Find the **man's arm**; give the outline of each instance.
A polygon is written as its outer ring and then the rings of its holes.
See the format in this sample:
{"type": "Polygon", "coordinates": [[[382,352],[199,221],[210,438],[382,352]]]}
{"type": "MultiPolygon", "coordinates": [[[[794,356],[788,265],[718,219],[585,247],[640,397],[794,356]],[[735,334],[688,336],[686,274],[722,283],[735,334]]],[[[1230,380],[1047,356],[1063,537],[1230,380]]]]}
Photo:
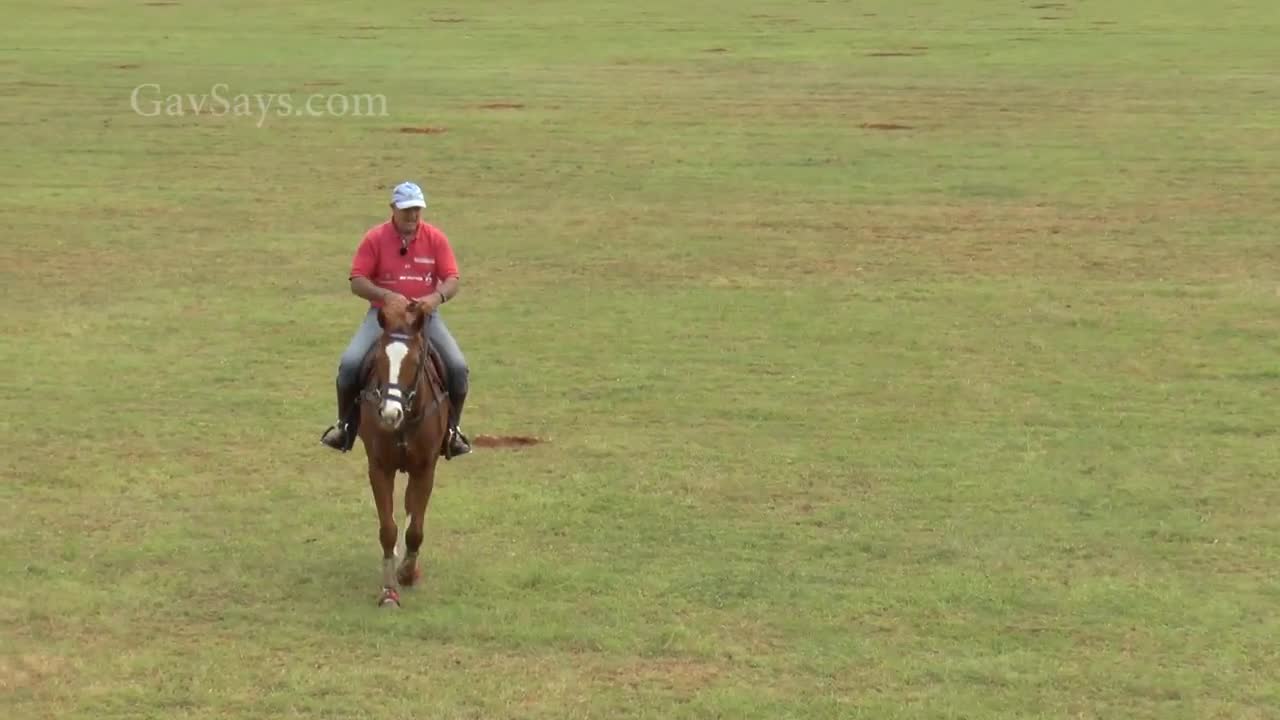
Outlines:
{"type": "Polygon", "coordinates": [[[458,294],[460,282],[456,275],[445,280],[436,288],[436,292],[442,296],[442,303],[451,299],[458,294]]]}
{"type": "Polygon", "coordinates": [[[385,302],[398,294],[392,291],[379,287],[366,277],[362,276],[354,276],[350,278],[350,288],[352,293],[366,300],[373,302],[385,302]]]}
{"type": "Polygon", "coordinates": [[[424,297],[418,299],[418,301],[428,306],[428,312],[433,312],[446,301],[456,295],[459,289],[459,279],[456,275],[441,282],[431,293],[424,297]]]}
{"type": "Polygon", "coordinates": [[[377,245],[373,235],[369,232],[362,240],[353,258],[349,278],[350,289],[353,294],[371,302],[380,302],[385,305],[389,301],[398,297],[403,300],[405,299],[396,293],[378,286],[368,278],[376,272],[378,261],[377,245]]]}
{"type": "Polygon", "coordinates": [[[437,230],[433,239],[436,247],[436,253],[438,278],[442,278],[437,284],[435,290],[425,298],[420,298],[422,302],[428,303],[432,312],[445,302],[456,296],[459,290],[459,272],[457,262],[451,246],[445,234],[437,230]]]}

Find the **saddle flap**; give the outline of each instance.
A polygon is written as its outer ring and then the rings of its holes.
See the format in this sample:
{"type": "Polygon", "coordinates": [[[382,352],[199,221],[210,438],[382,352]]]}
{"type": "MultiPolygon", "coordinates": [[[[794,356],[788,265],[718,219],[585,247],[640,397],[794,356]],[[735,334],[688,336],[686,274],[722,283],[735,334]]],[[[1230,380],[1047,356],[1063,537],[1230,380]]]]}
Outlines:
{"type": "Polygon", "coordinates": [[[428,355],[435,370],[435,377],[439,378],[442,390],[447,388],[447,384],[446,367],[442,357],[433,344],[428,343],[427,347],[428,355]]]}
{"type": "Polygon", "coordinates": [[[359,387],[367,388],[373,379],[374,363],[375,354],[379,345],[375,342],[366,352],[360,366],[359,379],[359,387]]]}

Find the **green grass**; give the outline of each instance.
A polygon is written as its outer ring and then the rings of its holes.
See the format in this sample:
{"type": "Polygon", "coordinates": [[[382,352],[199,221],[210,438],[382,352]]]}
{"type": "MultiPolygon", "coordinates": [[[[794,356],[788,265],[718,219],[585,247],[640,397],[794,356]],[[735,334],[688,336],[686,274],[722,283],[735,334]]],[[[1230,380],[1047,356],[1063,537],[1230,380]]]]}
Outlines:
{"type": "Polygon", "coordinates": [[[1276,402],[1280,396],[1280,257],[1274,74],[1280,13],[1272,3],[721,2],[523,3],[9,2],[0,58],[0,227],[3,482],[0,486],[0,712],[6,718],[218,717],[645,718],[1265,718],[1280,708],[1276,402]],[[388,189],[404,177],[421,180],[463,266],[463,293],[445,312],[472,365],[471,433],[538,435],[548,442],[519,452],[485,450],[442,466],[427,520],[426,584],[393,615],[375,610],[380,552],[361,451],[338,457],[317,444],[333,413],[333,370],[362,311],[344,279],[359,234],[383,218],[388,189]],[[388,117],[137,116],[128,97],[143,82],[173,93],[385,94],[388,117]]]}

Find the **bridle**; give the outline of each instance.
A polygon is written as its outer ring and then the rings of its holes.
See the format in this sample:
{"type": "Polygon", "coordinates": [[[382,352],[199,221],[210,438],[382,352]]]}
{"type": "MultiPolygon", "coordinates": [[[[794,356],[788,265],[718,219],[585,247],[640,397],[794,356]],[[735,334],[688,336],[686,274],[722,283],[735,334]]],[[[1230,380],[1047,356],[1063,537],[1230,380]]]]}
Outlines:
{"type": "MultiPolygon", "coordinates": [[[[390,382],[380,387],[375,385],[362,393],[362,399],[379,407],[387,397],[392,397],[391,391],[397,391],[405,416],[398,432],[398,441],[401,446],[405,446],[405,433],[414,427],[428,414],[436,410],[446,395],[427,379],[426,367],[430,360],[428,349],[424,342],[417,359],[417,361],[410,387],[406,390],[398,381],[390,382]],[[422,408],[415,402],[419,386],[425,382],[433,390],[434,400],[429,408],[422,408]]],[[[392,332],[387,335],[393,341],[400,341],[411,347],[416,335],[392,332]]]]}

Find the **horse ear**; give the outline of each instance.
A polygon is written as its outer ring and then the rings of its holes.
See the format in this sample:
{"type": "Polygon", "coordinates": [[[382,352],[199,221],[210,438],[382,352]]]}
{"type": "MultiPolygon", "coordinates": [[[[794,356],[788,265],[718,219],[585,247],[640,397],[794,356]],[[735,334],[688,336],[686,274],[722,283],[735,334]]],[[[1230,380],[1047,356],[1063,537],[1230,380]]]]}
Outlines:
{"type": "Polygon", "coordinates": [[[377,314],[377,318],[379,326],[385,329],[385,324],[386,320],[384,310],[383,308],[379,308],[377,314]]]}
{"type": "Polygon", "coordinates": [[[415,332],[421,332],[428,314],[422,304],[415,302],[412,307],[412,309],[415,314],[413,325],[415,332]]]}

